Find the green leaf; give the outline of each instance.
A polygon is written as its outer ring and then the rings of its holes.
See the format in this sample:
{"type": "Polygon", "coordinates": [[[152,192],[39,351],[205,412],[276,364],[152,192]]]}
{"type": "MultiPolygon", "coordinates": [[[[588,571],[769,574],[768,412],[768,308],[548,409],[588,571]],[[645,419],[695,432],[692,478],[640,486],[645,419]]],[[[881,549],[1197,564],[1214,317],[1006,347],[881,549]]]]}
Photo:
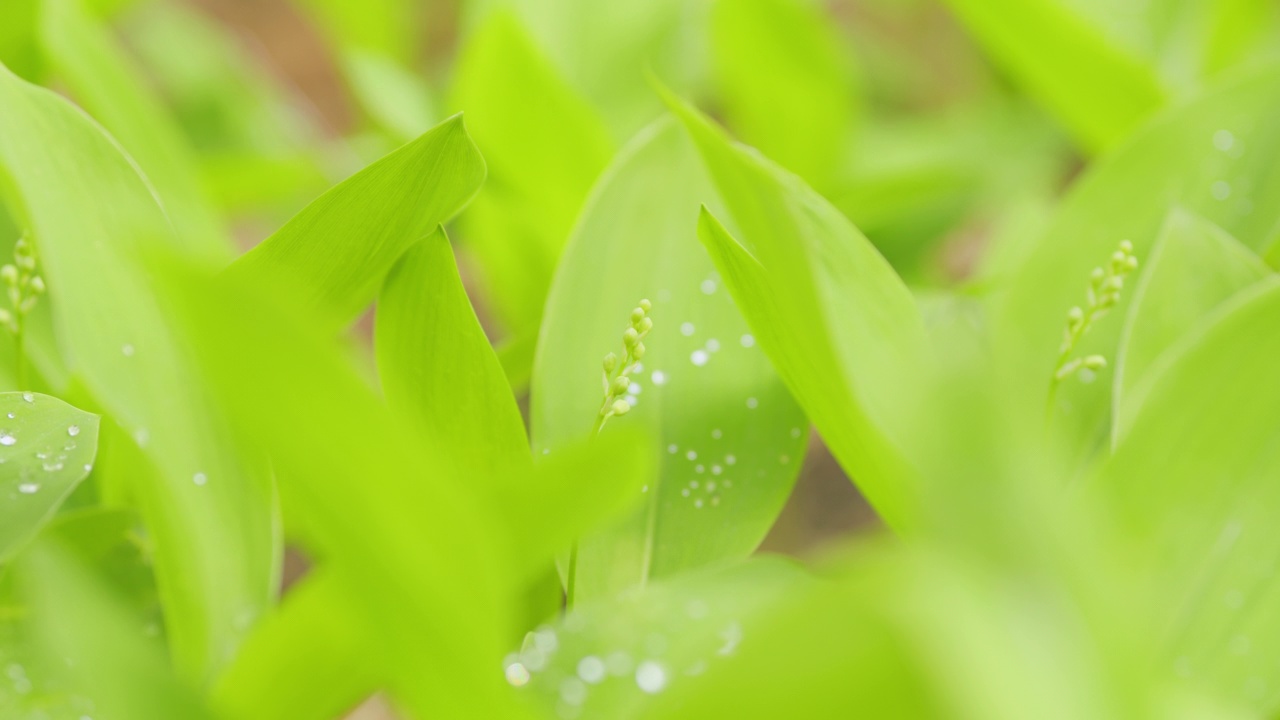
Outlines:
{"type": "Polygon", "coordinates": [[[1095,629],[1083,623],[1060,588],[1038,577],[992,573],[960,556],[925,546],[903,548],[855,548],[851,557],[826,570],[824,581],[792,588],[743,625],[739,648],[707,666],[704,677],[682,678],[656,697],[646,718],[900,717],[929,718],[981,717],[993,720],[1149,717],[1143,685],[1116,679],[1113,659],[1100,656],[1095,629]]]}
{"type": "Polygon", "coordinates": [[[43,650],[53,657],[62,660],[61,669],[68,677],[68,683],[82,696],[91,699],[91,707],[105,717],[134,718],[182,717],[197,720],[213,717],[202,706],[195,692],[174,677],[160,646],[145,636],[124,602],[108,590],[54,542],[41,541],[24,554],[17,568],[20,589],[32,606],[36,631],[43,650]]]}
{"type": "Polygon", "coordinates": [[[1258,256],[1211,222],[1176,209],[1170,215],[1152,250],[1143,275],[1135,289],[1132,304],[1118,345],[1113,393],[1114,436],[1119,437],[1133,416],[1142,407],[1142,383],[1157,374],[1161,359],[1177,354],[1170,349],[1203,324],[1213,311],[1236,294],[1271,274],[1258,256]]]}
{"type": "Polygon", "coordinates": [[[612,141],[596,112],[560,75],[535,46],[514,14],[496,11],[469,39],[460,57],[452,103],[465,111],[476,141],[483,150],[490,170],[488,182],[472,207],[462,216],[464,245],[475,253],[484,287],[502,324],[516,337],[535,336],[556,264],[589,189],[612,155],[612,141]]]}
{"type": "Polygon", "coordinates": [[[617,597],[604,597],[580,605],[553,625],[543,625],[530,633],[521,649],[508,655],[504,662],[507,679],[529,705],[542,708],[546,717],[568,714],[568,708],[584,717],[633,718],[662,716],[649,711],[666,694],[699,687],[703,674],[731,660],[740,643],[749,642],[755,629],[762,623],[761,612],[788,594],[802,590],[810,583],[805,573],[790,563],[777,558],[758,558],[728,567],[684,574],[617,597]]]}
{"type": "Polygon", "coordinates": [[[103,27],[83,9],[78,0],[41,0],[40,38],[52,70],[67,84],[73,96],[122,144],[156,188],[180,242],[193,252],[218,261],[228,259],[230,247],[215,211],[211,208],[191,149],[166,108],[147,85],[141,73],[103,27]]]}
{"type": "Polygon", "coordinates": [[[1083,148],[1094,153],[1115,145],[1145,118],[1164,104],[1165,94],[1153,65],[1148,60],[1112,39],[1103,30],[1059,0],[948,0],[948,5],[991,56],[1066,126],[1083,148]]]}
{"type": "Polygon", "coordinates": [[[358,607],[348,598],[341,578],[330,567],[316,571],[291,589],[281,605],[263,619],[213,689],[213,703],[228,716],[242,720],[290,718],[294,720],[329,720],[348,710],[378,687],[379,670],[369,663],[352,661],[372,652],[358,607]]]}
{"type": "MultiPolygon", "coordinates": [[[[1280,180],[1270,159],[1280,147],[1280,66],[1271,66],[1212,88],[1186,105],[1162,114],[1115,152],[1095,163],[1063,200],[1045,232],[1001,298],[993,315],[994,346],[1003,371],[1010,378],[1010,392],[1024,404],[1028,422],[1043,422],[1050,378],[1053,374],[1068,310],[1084,302],[1091,269],[1104,264],[1122,240],[1131,240],[1140,263],[1147,263],[1162,224],[1172,209],[1179,206],[1215,224],[1254,251],[1269,246],[1280,218],[1280,180]]],[[[1086,384],[1070,381],[1059,388],[1054,428],[1077,462],[1104,443],[1108,434],[1111,399],[1105,383],[1086,384]]],[[[1080,355],[1100,354],[1112,362],[1133,293],[1126,288],[1115,310],[1095,324],[1078,348],[1080,355]]]]}
{"type": "Polygon", "coordinates": [[[332,335],[329,317],[299,310],[306,297],[291,289],[286,278],[260,284],[255,278],[224,274],[217,280],[174,263],[156,262],[152,272],[163,283],[165,300],[181,317],[201,363],[201,380],[229,419],[243,453],[269,452],[278,481],[282,508],[299,541],[322,568],[337,569],[380,651],[373,664],[394,696],[419,716],[501,716],[504,697],[494,692],[498,680],[494,668],[510,619],[505,528],[482,512],[482,499],[464,482],[377,397],[332,335]]]}
{"type": "Polygon", "coordinates": [[[1149,601],[1143,627],[1161,641],[1162,669],[1189,685],[1214,691],[1216,696],[1241,703],[1259,713],[1273,713],[1280,702],[1280,667],[1269,661],[1280,651],[1280,617],[1271,611],[1280,595],[1274,572],[1280,541],[1273,520],[1280,507],[1280,492],[1271,470],[1280,460],[1280,380],[1273,371],[1273,359],[1280,350],[1280,338],[1273,331],[1280,319],[1280,284],[1269,279],[1227,301],[1215,320],[1155,377],[1128,431],[1091,483],[1091,488],[1114,503],[1119,518],[1127,524],[1134,542],[1134,561],[1141,566],[1149,601]]]}
{"type": "MultiPolygon", "coordinates": [[[[653,324],[640,370],[631,376],[634,410],[609,422],[603,436],[627,426],[646,426],[658,440],[656,481],[642,491],[643,504],[621,524],[580,541],[575,592],[581,599],[605,595],[683,570],[730,558],[744,557],[755,549],[782,508],[797,473],[805,445],[805,420],[754,341],[692,233],[700,202],[715,196],[693,146],[669,117],[654,124],[629,145],[595,188],[567,249],[550,296],[538,348],[531,391],[531,421],[535,453],[555,452],[590,435],[603,402],[601,362],[606,353],[620,353],[630,314],[640,299],[651,299],[653,324]]],[[[614,482],[606,469],[594,482],[614,482]]]]}
{"type": "Polygon", "coordinates": [[[901,412],[911,404],[911,388],[921,356],[924,335],[921,320],[909,291],[877,251],[843,215],[797,178],[747,148],[733,144],[696,111],[671,97],[668,101],[697,145],[743,241],[739,242],[705,209],[699,219],[698,233],[765,352],[839,460],[887,523],[898,528],[910,523],[910,494],[900,442],[901,412]]]}
{"type": "Polygon", "coordinates": [[[106,414],[130,433],[149,459],[147,472],[130,479],[155,545],[156,567],[174,661],[185,677],[202,678],[233,651],[244,617],[257,614],[273,594],[279,554],[269,483],[251,459],[232,452],[218,417],[193,374],[193,361],[155,295],[154,278],[135,258],[138,251],[175,247],[170,225],[131,162],[101,130],[66,101],[0,70],[0,167],[8,178],[10,207],[35,241],[63,353],[75,361],[77,375],[106,414]]]}
{"type": "Polygon", "coordinates": [[[0,508],[0,561],[8,559],[43,527],[58,510],[62,503],[90,472],[96,454],[99,417],[77,409],[56,398],[39,393],[0,393],[0,413],[7,419],[0,419],[0,485],[7,500],[0,508]]]}
{"type": "Polygon", "coordinates": [[[485,164],[465,131],[461,115],[454,116],[324,193],[271,236],[233,263],[228,272],[233,275],[252,275],[265,280],[276,277],[286,278],[310,306],[316,307],[338,327],[349,322],[375,298],[384,277],[408,247],[432,233],[437,226],[457,212],[474,195],[485,176],[485,164]]]}
{"type": "Polygon", "coordinates": [[[375,336],[379,376],[389,406],[418,427],[422,438],[451,460],[454,471],[472,479],[476,490],[498,501],[518,483],[526,482],[533,467],[524,423],[509,384],[468,299],[445,233],[440,229],[406,252],[389,274],[377,305],[375,336]]]}
{"type": "Polygon", "coordinates": [[[711,28],[717,85],[722,95],[726,122],[745,141],[816,186],[827,186],[849,142],[860,107],[851,61],[834,28],[819,8],[806,0],[722,0],[713,5],[711,28]]]}
{"type": "Polygon", "coordinates": [[[692,4],[686,0],[649,0],[645,2],[599,2],[595,0],[473,0],[467,4],[466,28],[480,27],[493,12],[514,12],[561,74],[597,108],[614,138],[631,138],[659,114],[663,107],[646,82],[645,71],[653,71],[685,88],[706,80],[706,14],[702,0],[692,4]]]}

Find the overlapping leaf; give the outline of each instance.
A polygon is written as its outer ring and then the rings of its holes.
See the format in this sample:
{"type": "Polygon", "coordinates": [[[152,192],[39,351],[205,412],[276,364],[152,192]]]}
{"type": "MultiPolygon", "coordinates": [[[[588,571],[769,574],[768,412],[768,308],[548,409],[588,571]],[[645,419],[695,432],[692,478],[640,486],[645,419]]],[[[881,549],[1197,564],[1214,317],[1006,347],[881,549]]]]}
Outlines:
{"type": "Polygon", "coordinates": [[[802,0],[727,0],[714,4],[711,27],[716,75],[725,106],[726,121],[744,141],[760,149],[772,159],[820,187],[828,184],[848,145],[860,107],[851,61],[832,27],[817,8],[802,0]]]}
{"type": "MultiPolygon", "coordinates": [[[[693,567],[751,553],[775,519],[793,483],[804,449],[805,419],[771,369],[693,235],[699,202],[715,202],[715,193],[691,143],[670,119],[663,119],[638,136],[601,180],[579,221],[553,286],[535,363],[531,416],[535,451],[552,453],[589,435],[603,401],[601,362],[606,353],[619,353],[631,310],[643,297],[651,300],[653,329],[645,341],[647,349],[629,390],[633,411],[608,423],[604,436],[631,424],[649,427],[659,439],[659,476],[639,493],[640,507],[631,517],[602,534],[580,542],[576,592],[582,599],[602,595],[693,567]]],[[[615,472],[603,466],[594,483],[616,483],[615,472]]]]}
{"type": "Polygon", "coordinates": [[[910,293],[884,259],[845,217],[797,178],[750,150],[734,144],[696,111],[670,99],[706,164],[741,238],[741,243],[705,209],[699,219],[698,232],[759,342],[836,455],[889,524],[902,527],[910,522],[910,481],[901,447],[901,413],[912,405],[912,386],[922,359],[923,333],[919,315],[910,293]]]}
{"type": "Polygon", "coordinates": [[[7,498],[0,506],[0,561],[9,558],[49,520],[63,502],[91,470],[96,455],[99,417],[79,410],[56,398],[39,393],[0,393],[0,479],[0,492],[7,498]]]}
{"type": "Polygon", "coordinates": [[[1119,43],[1066,4],[1055,0],[949,0],[948,4],[991,55],[1067,126],[1083,147],[1094,152],[1116,144],[1141,121],[1163,105],[1166,96],[1153,65],[1131,48],[1119,43]]]}
{"type": "Polygon", "coordinates": [[[41,0],[40,39],[52,70],[66,83],[77,101],[108,129],[138,163],[157,190],[180,243],[194,251],[218,261],[229,257],[229,245],[218,218],[207,198],[190,148],[167,110],[147,86],[145,80],[106,31],[85,11],[79,0],[41,0]]]}
{"type": "Polygon", "coordinates": [[[175,662],[188,676],[204,676],[233,650],[245,618],[259,613],[272,594],[278,557],[269,489],[248,458],[231,452],[218,419],[191,370],[191,358],[178,342],[155,297],[152,279],[135,260],[137,251],[175,245],[170,224],[131,162],[99,127],[55,94],[28,85],[0,69],[0,167],[8,180],[10,206],[37,244],[41,272],[47,280],[60,345],[98,404],[142,446],[151,467],[132,481],[156,545],[156,565],[175,662]]]}
{"type": "Polygon", "coordinates": [[[1133,302],[1118,346],[1113,393],[1113,436],[1118,436],[1141,405],[1143,381],[1157,374],[1161,359],[1168,359],[1172,348],[1203,324],[1216,308],[1241,291],[1268,276],[1271,272],[1257,255],[1211,223],[1181,211],[1174,211],[1168,219],[1153,249],[1142,279],[1134,290],[1133,302]]]}
{"type": "Polygon", "coordinates": [[[410,245],[426,237],[470,200],[485,177],[485,164],[464,129],[461,115],[454,116],[329,190],[267,239],[232,264],[228,273],[268,280],[277,276],[287,278],[291,287],[302,293],[306,303],[319,309],[336,327],[349,322],[374,299],[385,275],[410,245]]]}
{"type": "Polygon", "coordinates": [[[1268,279],[1230,299],[1213,322],[1159,371],[1126,433],[1092,482],[1092,489],[1113,501],[1132,533],[1152,604],[1146,628],[1162,641],[1164,670],[1188,685],[1202,687],[1263,714],[1280,708],[1279,620],[1271,609],[1280,596],[1274,570],[1280,555],[1280,538],[1271,519],[1280,511],[1280,494],[1272,470],[1280,460],[1277,413],[1280,404],[1280,384],[1270,366],[1280,346],[1273,329],[1280,320],[1280,286],[1268,279]]]}
{"type": "Polygon", "coordinates": [[[463,241],[478,259],[480,276],[500,320],[517,340],[533,341],[556,265],[585,197],[612,154],[612,142],[596,110],[570,86],[536,46],[514,14],[496,11],[470,36],[459,62],[452,103],[467,112],[469,123],[490,167],[489,180],[474,204],[463,217],[463,241]]]}
{"type": "Polygon", "coordinates": [[[808,589],[810,581],[800,569],[778,558],[761,558],[728,567],[685,574],[617,597],[600,598],[580,605],[556,623],[537,628],[519,649],[504,660],[506,678],[529,705],[543,709],[546,716],[580,714],[584,717],[631,718],[663,716],[653,710],[669,694],[687,697],[702,684],[703,675],[730,661],[742,644],[753,642],[756,630],[767,622],[761,612],[781,601],[782,597],[808,589]]]}
{"type": "MultiPolygon", "coordinates": [[[[1280,145],[1280,68],[1273,66],[1231,80],[1158,117],[1115,153],[1098,161],[1064,199],[1045,233],[1001,299],[995,319],[999,357],[1014,384],[1011,391],[1026,403],[1028,418],[1042,418],[1068,309],[1084,302],[1091,269],[1106,262],[1121,240],[1131,240],[1140,263],[1146,262],[1168,212],[1177,205],[1213,223],[1251,249],[1262,249],[1272,240],[1280,209],[1280,180],[1270,159],[1280,145]]],[[[1079,459],[1105,442],[1111,398],[1105,382],[1087,384],[1071,381],[1060,387],[1054,419],[1055,433],[1068,442],[1072,456],[1079,459]]],[[[1100,354],[1113,362],[1125,314],[1133,298],[1130,289],[1124,290],[1116,310],[1095,325],[1078,349],[1081,354],[1100,354]]]]}

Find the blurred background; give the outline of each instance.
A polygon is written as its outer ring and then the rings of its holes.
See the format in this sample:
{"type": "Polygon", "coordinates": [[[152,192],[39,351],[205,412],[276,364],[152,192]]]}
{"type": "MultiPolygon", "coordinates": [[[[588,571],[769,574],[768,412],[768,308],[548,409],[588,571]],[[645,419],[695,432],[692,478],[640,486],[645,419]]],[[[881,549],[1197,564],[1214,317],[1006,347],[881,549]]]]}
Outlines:
{"type": "MultiPolygon", "coordinates": [[[[1053,202],[1087,160],[1118,133],[1218,73],[1265,55],[1276,33],[1276,4],[1251,0],[1055,0],[1021,3],[956,0],[86,0],[59,0],[61,22],[41,21],[37,0],[6,0],[0,15],[0,58],[18,74],[69,94],[126,145],[144,117],[141,131],[170,136],[171,164],[194,166],[204,186],[167,190],[221,214],[241,250],[251,247],[326,188],[461,109],[491,173],[481,196],[450,228],[473,301],[518,390],[525,386],[541,307],[558,252],[591,185],[617,150],[663,111],[646,75],[653,74],[725,123],[740,138],[796,172],[845,212],[924,298],[949,303],[987,291],[1034,237],[1053,202]],[[1092,55],[1138,67],[1139,88],[1150,74],[1151,97],[1086,97],[1092,55]],[[1046,27],[1071,41],[1068,51],[1028,70],[1022,43],[1043,44],[1046,27]],[[76,67],[83,62],[103,63],[117,86],[94,89],[102,76],[76,67]],[[125,94],[125,112],[113,112],[96,98],[107,91],[125,94]],[[1083,114],[1115,116],[1107,129],[1078,120],[1083,114]]],[[[873,514],[816,437],[795,492],[763,550],[804,555],[830,539],[877,523],[873,514]]],[[[149,158],[138,158],[158,185],[167,180],[149,158]]]]}
{"type": "MultiPolygon", "coordinates": [[[[962,303],[992,290],[1035,238],[1053,203],[1090,158],[1106,151],[1133,126],[1220,74],[1268,55],[1277,44],[1277,3],[1257,0],[157,0],[58,0],[59,22],[41,20],[37,0],[0,2],[0,59],[17,74],[65,93],[88,110],[129,149],[131,132],[162,137],[171,151],[166,158],[137,158],[157,184],[180,183],[163,168],[194,167],[201,187],[167,188],[166,196],[221,215],[241,250],[252,247],[323,190],[459,110],[489,165],[489,178],[479,197],[450,228],[472,299],[517,391],[525,388],[542,306],[558,254],[595,179],[630,138],[663,112],[650,75],[697,103],[741,138],[802,177],[852,219],[917,291],[924,303],[962,303]],[[1092,76],[1124,73],[1123,94],[1091,93],[1092,76]]],[[[803,556],[819,552],[827,540],[875,527],[876,518],[815,436],[793,497],[761,550],[803,556]]],[[[383,718],[375,702],[352,718],[383,718]]],[[[367,341],[368,321],[353,330],[354,345],[367,341]]]]}

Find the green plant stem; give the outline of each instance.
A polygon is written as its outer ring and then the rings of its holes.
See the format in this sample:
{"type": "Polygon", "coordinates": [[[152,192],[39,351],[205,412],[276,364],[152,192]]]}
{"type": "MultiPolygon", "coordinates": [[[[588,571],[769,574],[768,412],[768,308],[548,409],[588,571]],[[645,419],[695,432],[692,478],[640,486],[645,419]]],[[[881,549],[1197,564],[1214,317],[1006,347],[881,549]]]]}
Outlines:
{"type": "Polygon", "coordinates": [[[17,330],[15,334],[15,367],[17,384],[19,388],[24,390],[28,389],[26,375],[26,365],[24,361],[24,338],[25,334],[23,325],[19,322],[17,326],[17,330]]]}
{"type": "MultiPolygon", "coordinates": [[[[570,610],[574,607],[575,597],[578,550],[578,543],[576,539],[571,545],[566,576],[566,609],[570,610]]],[[[592,438],[597,437],[602,430],[606,419],[605,411],[603,408],[597,415],[591,433],[592,438]]]]}

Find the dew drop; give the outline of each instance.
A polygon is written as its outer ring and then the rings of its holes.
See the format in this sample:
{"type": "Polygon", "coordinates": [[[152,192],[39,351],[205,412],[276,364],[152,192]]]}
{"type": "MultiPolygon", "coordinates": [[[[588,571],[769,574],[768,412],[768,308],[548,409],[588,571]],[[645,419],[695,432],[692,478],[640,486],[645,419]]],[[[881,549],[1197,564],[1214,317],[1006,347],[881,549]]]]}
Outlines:
{"type": "Polygon", "coordinates": [[[709,359],[708,353],[705,350],[699,349],[692,352],[690,358],[693,365],[701,367],[706,365],[709,359]]]}
{"type": "Polygon", "coordinates": [[[712,439],[721,439],[723,434],[721,430],[717,428],[712,430],[711,435],[712,439]]]}
{"type": "Polygon", "coordinates": [[[39,485],[35,483],[23,483],[18,486],[19,493],[28,494],[35,494],[39,489],[39,485]]]}
{"type": "Polygon", "coordinates": [[[596,684],[604,680],[606,675],[606,667],[604,661],[598,657],[593,655],[588,655],[580,660],[577,666],[577,675],[585,682],[591,684],[596,684]]]}
{"type": "Polygon", "coordinates": [[[700,288],[703,293],[709,295],[713,294],[717,290],[717,285],[714,279],[709,278],[702,281],[700,285],[700,288]]]}
{"type": "Polygon", "coordinates": [[[758,399],[754,397],[750,397],[746,399],[746,407],[749,409],[754,409],[758,407],[758,399]]]}
{"type": "Polygon", "coordinates": [[[696,480],[692,480],[689,484],[690,488],[695,489],[699,487],[700,483],[696,480]]]}
{"type": "Polygon", "coordinates": [[[17,439],[12,435],[7,432],[3,432],[5,433],[0,433],[0,445],[9,446],[15,445],[17,443],[17,439]]]}
{"type": "Polygon", "coordinates": [[[741,346],[745,348],[750,348],[755,346],[755,340],[754,336],[748,333],[749,334],[743,334],[740,338],[740,342],[741,346]]]}
{"type": "Polygon", "coordinates": [[[1215,148],[1224,152],[1231,150],[1235,143],[1235,135],[1228,130],[1220,129],[1214,133],[1212,141],[1215,148]]]}
{"type": "Polygon", "coordinates": [[[686,458],[691,461],[696,460],[697,458],[697,453],[693,450],[689,450],[686,454],[686,458]]]}
{"type": "Polygon", "coordinates": [[[56,472],[62,470],[64,466],[62,462],[56,460],[51,462],[46,462],[42,464],[43,470],[47,472],[56,472]]]}
{"type": "Polygon", "coordinates": [[[72,437],[76,436],[80,433],[80,429],[77,425],[72,425],[67,428],[67,434],[72,437]]]}
{"type": "Polygon", "coordinates": [[[506,679],[509,684],[515,687],[522,687],[528,683],[531,677],[528,669],[521,663],[517,661],[512,663],[506,667],[505,674],[506,679]]]}
{"type": "Polygon", "coordinates": [[[682,497],[689,497],[690,495],[690,490],[686,488],[682,489],[681,493],[682,497]]]}
{"type": "Polygon", "coordinates": [[[636,670],[636,685],[643,691],[650,694],[659,693],[667,686],[667,669],[658,662],[651,660],[644,660],[636,670]]]}
{"type": "Polygon", "coordinates": [[[633,394],[627,394],[623,399],[633,408],[638,404],[638,397],[633,394]]]}
{"type": "Polygon", "coordinates": [[[722,466],[716,464],[711,466],[711,471],[713,475],[720,475],[723,470],[722,466]]]}
{"type": "Polygon", "coordinates": [[[16,418],[16,414],[12,412],[11,412],[7,414],[8,418],[12,419],[16,418]]]}
{"type": "Polygon", "coordinates": [[[695,472],[701,474],[705,472],[705,467],[703,464],[699,464],[695,466],[695,472]]]}
{"type": "Polygon", "coordinates": [[[193,481],[195,485],[200,486],[204,486],[207,482],[207,475],[202,472],[196,472],[193,476],[193,481]]]}
{"type": "Polygon", "coordinates": [[[134,433],[135,442],[141,447],[145,447],[148,445],[150,437],[149,432],[146,428],[139,428],[134,433]]]}
{"type": "Polygon", "coordinates": [[[641,394],[642,390],[642,386],[637,383],[633,382],[628,387],[628,393],[633,396],[641,394]]]}
{"type": "Polygon", "coordinates": [[[124,357],[133,357],[135,353],[135,349],[133,345],[128,343],[122,344],[121,351],[124,357]]]}
{"type": "Polygon", "coordinates": [[[34,394],[29,392],[25,392],[22,396],[24,401],[30,403],[34,403],[34,394]]]}
{"type": "Polygon", "coordinates": [[[713,353],[719,351],[721,346],[718,340],[713,338],[711,338],[706,341],[705,346],[706,350],[713,353]]]}
{"type": "Polygon", "coordinates": [[[641,490],[642,493],[646,493],[650,490],[648,485],[644,485],[641,490]]]}
{"type": "Polygon", "coordinates": [[[696,509],[700,509],[702,508],[704,504],[703,500],[699,498],[700,499],[695,499],[694,504],[694,505],[696,509]]]}
{"type": "Polygon", "coordinates": [[[678,446],[675,444],[670,444],[667,449],[670,454],[676,454],[678,451],[678,446]]]}
{"type": "Polygon", "coordinates": [[[660,370],[656,370],[651,373],[651,382],[655,385],[661,386],[665,384],[667,380],[666,374],[660,370]]]}
{"type": "Polygon", "coordinates": [[[685,322],[681,324],[680,329],[681,334],[687,337],[692,336],[695,331],[695,326],[690,322],[685,322]]]}
{"type": "Polygon", "coordinates": [[[725,463],[728,465],[732,465],[736,464],[736,456],[731,454],[725,456],[725,463]]]}
{"type": "Polygon", "coordinates": [[[1224,180],[1220,180],[1213,183],[1210,189],[1211,194],[1213,198],[1220,201],[1225,200],[1230,197],[1232,191],[1229,183],[1224,180]]]}

